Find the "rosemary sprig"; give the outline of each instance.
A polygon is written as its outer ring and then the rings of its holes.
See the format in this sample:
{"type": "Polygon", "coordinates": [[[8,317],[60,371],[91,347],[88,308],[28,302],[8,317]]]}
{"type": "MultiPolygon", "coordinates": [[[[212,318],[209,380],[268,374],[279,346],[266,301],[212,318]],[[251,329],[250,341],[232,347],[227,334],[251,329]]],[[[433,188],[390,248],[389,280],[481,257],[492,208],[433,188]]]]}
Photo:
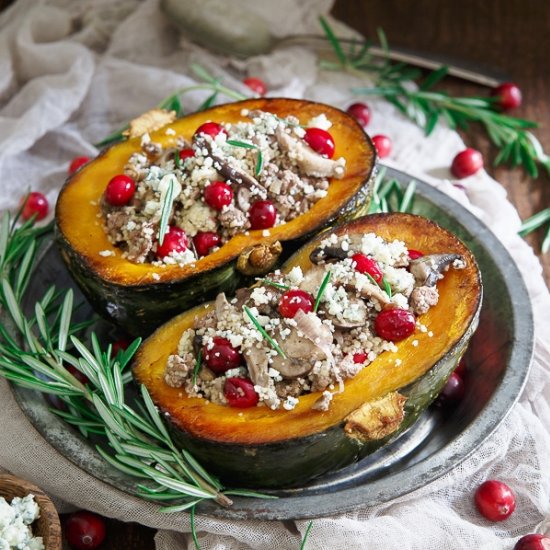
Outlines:
{"type": "Polygon", "coordinates": [[[382,282],[385,291],[389,298],[391,299],[392,295],[392,291],[390,283],[389,283],[385,277],[383,277],[382,282]]]}
{"type": "Polygon", "coordinates": [[[308,525],[305,532],[304,536],[301,542],[300,549],[301,550],[305,550],[306,543],[313,525],[313,521],[309,521],[308,525]]]}
{"type": "Polygon", "coordinates": [[[268,342],[283,359],[287,359],[286,355],[277,343],[267,332],[264,328],[259,322],[251,311],[247,306],[243,306],[243,309],[257,330],[259,331],[263,338],[267,340],[268,342]]]}
{"type": "Polygon", "coordinates": [[[193,372],[193,377],[192,379],[194,387],[196,384],[198,372],[200,371],[202,364],[202,349],[199,349],[198,353],[193,372]]]}
{"type": "Polygon", "coordinates": [[[325,275],[319,288],[314,305],[313,311],[316,313],[317,312],[323,295],[330,280],[332,274],[329,270],[325,275]]]}
{"type": "Polygon", "coordinates": [[[175,181],[177,181],[174,175],[170,174],[171,175],[165,176],[170,178],[166,191],[163,197],[161,216],[158,233],[158,241],[161,246],[164,242],[164,238],[167,232],[169,220],[172,210],[173,203],[175,198],[175,181]]]}
{"type": "Polygon", "coordinates": [[[281,283],[276,282],[268,279],[258,279],[258,281],[266,285],[275,287],[276,288],[283,290],[290,290],[290,287],[281,283]]]}
{"type": "Polygon", "coordinates": [[[524,221],[519,232],[519,236],[525,236],[542,227],[545,227],[545,235],[541,247],[542,253],[546,253],[550,248],[550,208],[546,208],[524,221]]]}

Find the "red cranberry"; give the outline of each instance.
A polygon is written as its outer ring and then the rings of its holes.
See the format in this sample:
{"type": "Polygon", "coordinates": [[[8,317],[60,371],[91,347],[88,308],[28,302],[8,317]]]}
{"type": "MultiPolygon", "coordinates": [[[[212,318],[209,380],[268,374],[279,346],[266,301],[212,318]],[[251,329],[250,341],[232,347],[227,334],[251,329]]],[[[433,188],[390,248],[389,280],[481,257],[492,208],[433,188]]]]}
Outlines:
{"type": "Polygon", "coordinates": [[[294,318],[298,311],[301,310],[305,313],[313,312],[315,302],[312,296],[308,292],[298,289],[286,291],[282,296],[278,308],[280,314],[286,318],[294,318]]]}
{"type": "Polygon", "coordinates": [[[483,158],[480,152],[472,148],[467,148],[455,156],[452,162],[451,171],[454,176],[460,179],[471,176],[480,170],[483,166],[483,158]]]}
{"type": "Polygon", "coordinates": [[[454,373],[463,378],[466,376],[467,372],[467,363],[465,357],[463,356],[460,360],[454,371],[454,373]]]}
{"type": "Polygon", "coordinates": [[[31,192],[24,203],[21,216],[24,220],[29,220],[34,216],[36,221],[40,220],[46,217],[49,210],[49,206],[47,198],[41,192],[31,192]]]}
{"type": "Polygon", "coordinates": [[[360,273],[369,275],[378,283],[382,282],[383,274],[378,264],[375,260],[364,254],[360,253],[355,253],[352,257],[353,262],[355,262],[355,270],[360,273]]]}
{"type": "Polygon", "coordinates": [[[332,158],[334,154],[335,146],[334,140],[330,133],[325,130],[318,128],[308,128],[305,132],[304,139],[311,148],[318,153],[328,158],[332,158]]]}
{"type": "Polygon", "coordinates": [[[360,102],[356,102],[358,103],[354,103],[347,108],[346,112],[357,120],[363,127],[367,126],[370,120],[371,114],[370,110],[367,104],[360,102]]]}
{"type": "Polygon", "coordinates": [[[90,383],[90,382],[89,378],[73,366],[71,365],[67,365],[66,370],[72,374],[76,379],[84,385],[86,385],[90,383]]]}
{"type": "Polygon", "coordinates": [[[67,519],[64,526],[65,536],[70,546],[78,550],[93,550],[100,546],[106,535],[105,521],[101,516],[87,511],[79,511],[70,515],[67,519]]]}
{"type": "Polygon", "coordinates": [[[112,343],[112,348],[111,353],[112,357],[116,357],[117,356],[119,352],[124,351],[128,348],[131,343],[131,341],[125,338],[121,338],[112,343]]]}
{"type": "Polygon", "coordinates": [[[215,122],[210,121],[202,124],[195,132],[193,138],[201,134],[210,136],[211,138],[215,138],[218,134],[223,133],[227,135],[226,130],[219,124],[215,122]]]}
{"type": "Polygon", "coordinates": [[[264,81],[258,78],[254,77],[249,77],[245,79],[244,78],[243,82],[248,88],[260,96],[264,96],[267,91],[267,87],[264,81]]]}
{"type": "Polygon", "coordinates": [[[501,521],[509,517],[513,512],[515,508],[515,496],[509,486],[502,482],[495,480],[488,480],[481,484],[476,491],[474,499],[479,512],[487,519],[494,521],[501,521]]]}
{"type": "Polygon", "coordinates": [[[219,245],[220,243],[220,238],[218,234],[214,232],[198,232],[193,239],[194,246],[197,253],[199,257],[205,256],[209,254],[211,249],[219,245]]]}
{"type": "Polygon", "coordinates": [[[522,93],[519,87],[515,84],[511,82],[507,82],[500,85],[493,90],[491,95],[498,98],[498,105],[502,111],[509,111],[519,107],[522,102],[522,93]]]}
{"type": "Polygon", "coordinates": [[[132,178],[124,174],[120,174],[113,177],[108,184],[105,191],[105,198],[108,203],[113,206],[123,206],[128,204],[134,195],[136,187],[135,182],[132,178]]]}
{"type": "Polygon", "coordinates": [[[255,406],[259,402],[259,397],[255,390],[252,382],[248,379],[234,377],[230,377],[225,381],[224,388],[224,394],[230,406],[240,408],[247,408],[255,406]]]}
{"type": "Polygon", "coordinates": [[[73,174],[83,166],[88,163],[91,159],[89,157],[83,156],[79,156],[81,157],[75,157],[71,162],[68,169],[68,174],[71,175],[73,174]]]}
{"type": "Polygon", "coordinates": [[[354,363],[364,363],[368,358],[368,357],[367,353],[363,352],[358,352],[353,355],[353,359],[354,363]]]}
{"type": "Polygon", "coordinates": [[[180,227],[170,226],[164,237],[162,245],[158,243],[157,250],[157,257],[162,259],[174,252],[178,253],[183,252],[188,249],[188,240],[186,234],[180,227]]]}
{"type": "Polygon", "coordinates": [[[191,148],[184,148],[186,149],[181,149],[178,154],[180,161],[184,161],[188,158],[196,156],[195,155],[195,151],[191,148]]]}
{"type": "Polygon", "coordinates": [[[415,260],[425,255],[424,254],[424,253],[420,251],[412,249],[408,249],[408,253],[410,261],[411,260],[415,260]]]}
{"type": "Polygon", "coordinates": [[[205,201],[210,207],[221,212],[224,206],[231,204],[233,197],[233,191],[229,184],[219,181],[215,181],[206,186],[203,193],[205,201]]]}
{"type": "Polygon", "coordinates": [[[514,547],[514,550],[550,550],[550,537],[543,534],[528,534],[519,539],[514,547]]]}
{"type": "Polygon", "coordinates": [[[464,396],[464,383],[462,378],[453,371],[448,379],[436,400],[437,405],[445,409],[453,408],[460,403],[464,396]]]}
{"type": "Polygon", "coordinates": [[[380,134],[374,136],[371,138],[380,159],[385,158],[389,156],[392,150],[392,144],[391,139],[384,135],[380,134]]]}
{"type": "Polygon", "coordinates": [[[415,330],[415,317],[412,312],[399,308],[392,308],[381,311],[377,316],[374,323],[377,336],[393,342],[403,340],[412,334],[415,330]]]}
{"type": "Polygon", "coordinates": [[[260,229],[267,229],[273,227],[276,221],[277,212],[272,202],[268,200],[259,200],[252,204],[249,211],[249,220],[251,225],[251,229],[255,230],[260,229]]]}
{"type": "Polygon", "coordinates": [[[213,345],[210,349],[206,346],[203,347],[203,357],[206,364],[209,369],[218,374],[222,374],[228,370],[239,367],[242,361],[240,352],[232,346],[229,340],[221,337],[213,337],[213,345]]]}

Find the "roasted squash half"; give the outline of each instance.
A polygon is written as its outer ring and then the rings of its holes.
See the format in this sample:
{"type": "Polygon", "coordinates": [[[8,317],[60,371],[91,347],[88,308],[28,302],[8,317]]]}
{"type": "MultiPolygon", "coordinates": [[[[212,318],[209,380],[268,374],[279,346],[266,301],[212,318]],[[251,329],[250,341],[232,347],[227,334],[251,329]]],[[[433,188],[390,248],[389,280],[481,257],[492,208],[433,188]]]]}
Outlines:
{"type": "MultiPolygon", "coordinates": [[[[95,309],[104,316],[134,335],[147,333],[177,313],[212,297],[219,291],[231,292],[244,279],[238,269],[251,258],[261,265],[265,254],[279,254],[282,246],[281,260],[307,238],[330,224],[366,213],[368,205],[369,186],[375,163],[375,153],[371,141],[354,119],[336,108],[313,102],[288,99],[255,99],[223,105],[182,118],[151,134],[151,140],[166,146],[175,146],[174,132],[190,141],[196,129],[206,121],[234,123],[245,119],[241,111],[259,109],[283,117],[294,115],[304,122],[323,113],[332,122],[331,133],[336,144],[335,157],[346,158],[346,171],[343,179],[330,179],[327,196],[321,199],[307,212],[287,223],[271,229],[267,237],[259,230],[235,236],[217,251],[183,267],[175,265],[160,269],[148,263],[138,264],[126,260],[108,240],[100,219],[100,200],[111,177],[122,172],[131,154],[140,150],[140,138],[136,137],[111,147],[68,179],[59,196],[56,209],[57,240],[63,258],[73,276],[95,309]],[[256,253],[249,254],[257,246],[256,253]]],[[[265,272],[274,265],[267,262],[265,272]]]]}
{"type": "MultiPolygon", "coordinates": [[[[373,232],[387,240],[400,239],[411,249],[422,250],[425,254],[456,253],[465,257],[466,269],[449,270],[438,284],[440,302],[418,319],[429,330],[415,333],[397,344],[398,351],[382,353],[356,376],[346,382],[345,392],[335,396],[329,410],[322,412],[311,409],[321,392],[302,395],[295,409],[288,411],[257,407],[239,409],[208,403],[203,399],[186,397],[185,391],[168,386],[162,378],[168,356],[174,353],[182,332],[193,325],[194,317],[205,315],[213,303],[199,306],[178,316],[157,330],[139,349],[133,369],[136,380],[147,387],[179,444],[194,454],[204,466],[228,483],[254,487],[286,487],[304,483],[324,473],[349,464],[394,439],[411,425],[435,398],[460,359],[477,325],[482,299],[481,279],[474,257],[455,236],[427,219],[409,214],[382,214],[368,216],[340,226],[333,230],[337,235],[373,232]]],[[[290,258],[281,271],[288,272],[297,264],[304,271],[311,267],[310,254],[327,234],[311,241],[290,258]]]]}

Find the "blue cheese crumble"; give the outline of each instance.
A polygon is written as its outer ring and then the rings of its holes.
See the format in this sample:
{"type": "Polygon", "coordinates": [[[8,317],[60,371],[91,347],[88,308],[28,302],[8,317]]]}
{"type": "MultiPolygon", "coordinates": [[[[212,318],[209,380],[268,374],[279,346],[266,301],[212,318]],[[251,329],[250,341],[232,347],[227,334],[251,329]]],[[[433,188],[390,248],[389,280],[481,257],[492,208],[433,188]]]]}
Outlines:
{"type": "Polygon", "coordinates": [[[15,496],[9,504],[3,497],[0,497],[0,550],[44,550],[45,548],[42,537],[34,537],[31,528],[31,524],[40,517],[40,513],[38,505],[34,499],[34,495],[30,494],[22,498],[15,496]]]}

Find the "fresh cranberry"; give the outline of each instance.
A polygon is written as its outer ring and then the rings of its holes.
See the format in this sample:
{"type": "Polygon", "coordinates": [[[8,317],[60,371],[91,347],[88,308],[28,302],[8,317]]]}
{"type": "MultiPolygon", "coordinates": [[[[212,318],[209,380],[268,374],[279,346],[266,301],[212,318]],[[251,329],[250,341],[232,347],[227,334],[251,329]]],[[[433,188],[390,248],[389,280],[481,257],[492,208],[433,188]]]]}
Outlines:
{"type": "Polygon", "coordinates": [[[225,381],[224,388],[224,394],[230,406],[240,408],[247,408],[255,406],[259,402],[259,397],[255,390],[252,382],[248,379],[234,377],[230,377],[225,381]]]}
{"type": "Polygon", "coordinates": [[[509,486],[502,482],[495,480],[488,480],[481,484],[476,491],[474,499],[479,512],[487,519],[493,521],[501,521],[509,517],[513,512],[515,508],[515,496],[509,486]]]}
{"type": "Polygon", "coordinates": [[[315,302],[312,296],[308,292],[297,289],[295,290],[290,290],[285,292],[281,297],[278,308],[280,314],[286,318],[294,318],[298,311],[301,310],[305,313],[313,312],[315,302]]]}
{"type": "Polygon", "coordinates": [[[121,338],[112,343],[112,349],[111,353],[112,357],[116,357],[117,356],[119,352],[124,351],[128,348],[131,343],[131,341],[125,338],[121,338]]]}
{"type": "Polygon", "coordinates": [[[211,249],[219,245],[220,243],[220,237],[217,233],[213,232],[198,232],[193,239],[194,246],[197,253],[199,257],[205,256],[209,254],[211,249]]]}
{"type": "Polygon", "coordinates": [[[259,200],[252,204],[249,210],[249,220],[251,225],[251,229],[255,230],[260,229],[267,229],[273,227],[276,221],[277,212],[272,202],[268,200],[259,200]]]}
{"type": "Polygon", "coordinates": [[[46,217],[49,210],[49,206],[47,198],[41,192],[31,192],[24,202],[23,209],[20,216],[25,220],[29,220],[34,216],[37,221],[46,217]]]}
{"type": "Polygon", "coordinates": [[[483,166],[483,158],[480,152],[472,148],[467,148],[455,156],[452,162],[451,171],[454,176],[460,179],[471,176],[480,170],[483,166]]]}
{"type": "Polygon", "coordinates": [[[380,268],[378,264],[375,260],[364,254],[360,253],[357,253],[352,256],[352,261],[355,262],[355,270],[360,273],[369,275],[378,283],[382,282],[383,277],[383,273],[380,268]]]}
{"type": "Polygon", "coordinates": [[[76,379],[84,385],[86,385],[90,383],[90,382],[89,378],[73,366],[71,365],[67,365],[66,370],[72,374],[76,379]]]}
{"type": "Polygon", "coordinates": [[[367,353],[363,352],[358,352],[353,355],[353,359],[354,363],[364,363],[368,358],[368,357],[367,353]]]}
{"type": "Polygon", "coordinates": [[[229,184],[219,181],[214,181],[204,188],[204,197],[205,201],[208,205],[216,210],[221,211],[224,206],[231,204],[233,197],[233,190],[229,184]]]}
{"type": "Polygon", "coordinates": [[[75,157],[71,162],[68,169],[68,174],[71,175],[73,174],[83,166],[88,163],[91,159],[89,157],[83,156],[79,156],[81,157],[75,157]]]}
{"type": "Polygon", "coordinates": [[[519,539],[514,547],[514,550],[550,550],[550,537],[543,534],[528,534],[519,539]]]}
{"type": "Polygon", "coordinates": [[[389,137],[384,135],[380,134],[374,136],[371,138],[380,159],[385,158],[389,156],[392,150],[392,143],[389,137]]]}
{"type": "Polygon", "coordinates": [[[315,151],[321,155],[330,159],[334,156],[335,145],[334,140],[330,133],[325,130],[318,128],[308,128],[305,132],[304,139],[309,146],[315,151]]]}
{"type": "Polygon", "coordinates": [[[522,102],[522,93],[519,87],[515,84],[511,82],[507,82],[500,85],[493,90],[491,95],[498,98],[498,105],[502,111],[509,111],[519,107],[522,102]]]}
{"type": "Polygon", "coordinates": [[[375,320],[375,331],[378,336],[382,338],[393,342],[403,340],[412,334],[415,330],[415,317],[412,312],[399,308],[392,308],[381,311],[377,316],[375,320]]]}
{"type": "Polygon", "coordinates": [[[214,139],[218,135],[221,133],[227,134],[226,130],[219,124],[215,122],[209,121],[210,122],[203,123],[195,132],[193,137],[203,134],[203,135],[207,135],[214,139]]]}
{"type": "Polygon", "coordinates": [[[466,376],[467,372],[467,363],[465,357],[463,356],[460,360],[454,371],[454,373],[463,378],[466,376]]]}
{"type": "Polygon", "coordinates": [[[347,109],[346,112],[357,120],[363,127],[367,126],[370,120],[371,114],[370,110],[367,104],[360,102],[351,104],[347,109]]]}
{"type": "Polygon", "coordinates": [[[464,383],[462,378],[453,371],[448,379],[436,400],[436,405],[444,409],[449,409],[453,408],[460,403],[464,396],[464,383]]]}
{"type": "Polygon", "coordinates": [[[113,206],[123,206],[128,204],[134,195],[136,188],[135,182],[131,177],[121,174],[113,177],[108,184],[105,191],[105,198],[108,203],[113,206]]]}
{"type": "Polygon", "coordinates": [[[78,550],[92,550],[98,548],[104,540],[106,535],[106,528],[104,519],[100,516],[91,512],[85,511],[79,511],[70,515],[65,522],[64,529],[65,533],[65,537],[70,546],[78,550]]]}
{"type": "Polygon", "coordinates": [[[213,337],[213,345],[210,349],[206,346],[203,347],[203,358],[208,368],[218,374],[222,374],[228,370],[236,368],[241,364],[242,360],[240,352],[232,346],[229,340],[221,337],[213,337]]]}
{"type": "Polygon", "coordinates": [[[196,156],[195,155],[195,151],[191,148],[185,148],[180,150],[178,154],[180,161],[184,161],[188,158],[196,156]]]}
{"type": "Polygon", "coordinates": [[[419,258],[424,256],[424,253],[420,251],[412,249],[408,249],[408,253],[410,261],[411,260],[415,260],[419,258]]]}
{"type": "Polygon", "coordinates": [[[170,226],[164,237],[162,245],[158,243],[157,250],[157,256],[162,259],[174,252],[178,253],[183,252],[188,249],[188,240],[186,234],[180,227],[170,226]]]}
{"type": "Polygon", "coordinates": [[[249,77],[245,79],[244,78],[243,82],[248,88],[260,96],[264,96],[267,91],[267,87],[264,81],[258,78],[254,77],[249,77]]]}

